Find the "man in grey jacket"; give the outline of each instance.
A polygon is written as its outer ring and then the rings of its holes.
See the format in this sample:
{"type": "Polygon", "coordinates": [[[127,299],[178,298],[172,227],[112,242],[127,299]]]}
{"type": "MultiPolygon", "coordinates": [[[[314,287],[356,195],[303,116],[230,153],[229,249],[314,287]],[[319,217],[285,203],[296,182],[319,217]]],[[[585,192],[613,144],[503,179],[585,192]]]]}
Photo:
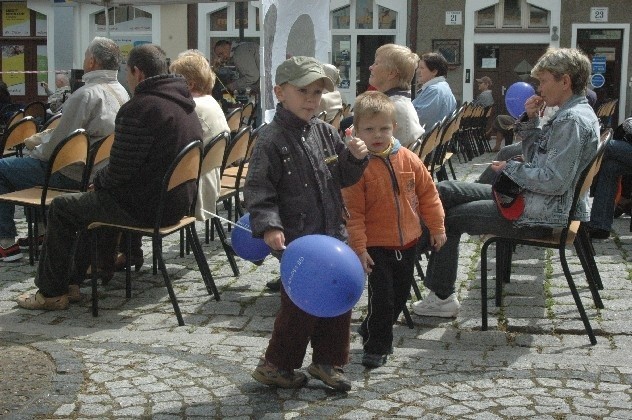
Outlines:
{"type": "MultiPolygon", "coordinates": [[[[75,130],[81,128],[85,129],[92,144],[114,132],[114,120],[119,109],[129,98],[128,91],[116,80],[120,62],[120,51],[118,45],[108,38],[96,37],[89,45],[85,53],[83,66],[84,72],[83,80],[85,84],[68,98],[64,105],[64,110],[58,126],[48,135],[42,136],[40,144],[36,146],[28,157],[15,157],[0,159],[0,194],[16,191],[43,184],[49,160],[53,151],[60,142],[75,130]]],[[[16,233],[14,218],[14,205],[7,203],[0,203],[0,260],[5,262],[19,260],[22,256],[20,245],[15,241],[16,233]]],[[[80,187],[83,165],[72,165],[61,170],[50,179],[50,185],[57,188],[76,189],[80,187]]],[[[24,245],[28,247],[28,241],[20,240],[24,245]]]]}

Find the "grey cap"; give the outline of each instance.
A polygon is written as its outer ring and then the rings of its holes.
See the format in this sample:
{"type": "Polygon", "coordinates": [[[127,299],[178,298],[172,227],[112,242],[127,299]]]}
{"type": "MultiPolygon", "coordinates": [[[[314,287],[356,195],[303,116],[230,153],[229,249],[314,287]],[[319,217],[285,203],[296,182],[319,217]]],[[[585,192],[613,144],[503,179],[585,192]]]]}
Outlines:
{"type": "Polygon", "coordinates": [[[281,85],[285,83],[289,83],[297,87],[304,87],[322,78],[328,91],[334,91],[334,85],[332,81],[326,74],[321,63],[314,58],[303,56],[295,56],[286,60],[277,67],[275,79],[276,85],[281,85]]]}

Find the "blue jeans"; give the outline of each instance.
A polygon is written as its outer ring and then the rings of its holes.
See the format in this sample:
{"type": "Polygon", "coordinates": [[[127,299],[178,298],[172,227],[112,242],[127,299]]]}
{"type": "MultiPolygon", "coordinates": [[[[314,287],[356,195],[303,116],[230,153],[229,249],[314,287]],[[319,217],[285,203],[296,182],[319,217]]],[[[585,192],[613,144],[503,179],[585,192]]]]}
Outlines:
{"type": "Polygon", "coordinates": [[[614,202],[617,190],[617,180],[620,175],[632,174],[632,144],[625,141],[617,140],[613,140],[607,146],[604,153],[604,157],[600,168],[594,190],[594,197],[591,210],[590,225],[591,227],[610,231],[614,216],[614,202]]]}
{"type": "MultiPolygon", "coordinates": [[[[47,169],[48,163],[31,157],[9,157],[0,159],[0,194],[4,194],[29,188],[40,185],[43,185],[47,169]]],[[[15,207],[12,203],[0,202],[0,238],[15,238],[17,235],[14,219],[15,207]]],[[[72,189],[78,189],[80,186],[80,182],[71,179],[63,175],[58,172],[51,177],[49,185],[57,188],[72,189]]],[[[43,220],[41,215],[39,220],[43,220]]]]}
{"type": "Polygon", "coordinates": [[[429,261],[424,285],[429,289],[439,295],[449,295],[455,292],[461,234],[466,233],[473,235],[492,234],[510,238],[536,238],[550,235],[552,229],[535,227],[523,228],[515,228],[512,222],[505,219],[500,215],[492,198],[491,185],[477,183],[453,181],[444,181],[437,184],[437,188],[446,214],[445,223],[447,241],[439,251],[433,251],[429,261]]]}

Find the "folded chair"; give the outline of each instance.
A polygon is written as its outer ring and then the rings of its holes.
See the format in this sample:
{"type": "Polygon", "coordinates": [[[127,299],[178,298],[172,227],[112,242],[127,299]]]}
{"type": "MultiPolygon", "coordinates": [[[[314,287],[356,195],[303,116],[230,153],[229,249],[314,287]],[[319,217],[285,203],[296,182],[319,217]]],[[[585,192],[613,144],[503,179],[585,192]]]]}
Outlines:
{"type": "MultiPolygon", "coordinates": [[[[61,141],[54,150],[49,160],[43,185],[0,195],[0,201],[7,202],[24,207],[27,223],[29,246],[29,262],[33,266],[37,247],[35,243],[38,236],[38,210],[41,210],[44,214],[50,203],[57,196],[81,190],[61,190],[49,186],[50,177],[60,170],[72,164],[84,163],[84,170],[88,166],[89,144],[88,134],[82,129],[78,129],[61,141]]],[[[44,217],[44,225],[47,217],[44,217]]]]}
{"type": "MultiPolygon", "coordinates": [[[[153,255],[162,274],[179,325],[183,326],[184,322],[165,263],[162,251],[162,239],[167,236],[178,232],[182,229],[186,230],[187,237],[190,243],[208,293],[218,301],[220,297],[197,235],[195,227],[196,218],[193,216],[194,202],[190,214],[184,217],[176,224],[168,226],[163,226],[163,214],[168,204],[167,199],[169,192],[175,188],[187,183],[193,183],[198,184],[203,151],[201,141],[196,140],[185,147],[176,157],[170,166],[163,179],[158,209],[153,227],[143,227],[111,224],[99,222],[90,223],[88,230],[91,234],[92,251],[91,256],[91,267],[98,267],[98,233],[100,228],[115,228],[127,234],[129,243],[130,234],[138,234],[151,237],[153,255]]],[[[98,272],[92,278],[92,315],[98,317],[97,281],[100,276],[98,272]]],[[[126,297],[131,298],[131,287],[130,270],[126,271],[126,297]]]]}
{"type": "Polygon", "coordinates": [[[602,159],[606,144],[610,141],[611,133],[606,133],[605,141],[600,142],[598,151],[588,165],[582,171],[575,189],[567,225],[563,228],[554,230],[550,237],[531,239],[516,239],[497,236],[493,236],[485,241],[481,250],[481,296],[482,330],[488,330],[487,314],[487,259],[488,247],[492,244],[496,244],[496,289],[495,294],[496,306],[502,306],[502,291],[503,283],[510,280],[512,249],[518,244],[537,247],[557,249],[559,253],[560,261],[570,290],[578,310],[591,344],[596,344],[596,339],[568,265],[566,254],[566,248],[573,244],[585,274],[596,308],[604,308],[598,290],[596,267],[592,254],[580,232],[581,222],[574,217],[578,201],[586,194],[598,169],[602,159]]]}

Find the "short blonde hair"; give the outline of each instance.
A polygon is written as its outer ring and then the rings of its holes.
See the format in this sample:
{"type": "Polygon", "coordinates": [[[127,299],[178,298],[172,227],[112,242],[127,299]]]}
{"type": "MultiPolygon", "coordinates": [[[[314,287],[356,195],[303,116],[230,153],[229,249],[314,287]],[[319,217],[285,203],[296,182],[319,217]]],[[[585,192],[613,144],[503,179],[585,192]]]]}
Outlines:
{"type": "Polygon", "coordinates": [[[390,69],[398,72],[398,87],[404,89],[411,89],[411,83],[420,59],[418,55],[405,46],[394,44],[386,44],[381,46],[377,49],[375,54],[381,56],[384,60],[385,65],[390,69]]]}
{"type": "Polygon", "coordinates": [[[381,92],[377,91],[366,91],[357,97],[354,103],[353,125],[357,126],[361,119],[369,118],[379,114],[387,115],[391,120],[395,121],[395,108],[388,96],[381,92]]]}
{"type": "Polygon", "coordinates": [[[565,74],[569,74],[573,93],[577,95],[584,94],[586,89],[591,72],[591,63],[587,56],[583,54],[580,50],[572,48],[549,48],[539,59],[531,71],[531,75],[535,77],[539,73],[543,71],[548,71],[558,80],[565,74]]]}
{"type": "Polygon", "coordinates": [[[211,94],[215,81],[216,77],[206,57],[200,52],[196,50],[187,50],[179,55],[171,64],[169,68],[171,73],[181,74],[192,87],[190,90],[204,94],[211,94]]]}

